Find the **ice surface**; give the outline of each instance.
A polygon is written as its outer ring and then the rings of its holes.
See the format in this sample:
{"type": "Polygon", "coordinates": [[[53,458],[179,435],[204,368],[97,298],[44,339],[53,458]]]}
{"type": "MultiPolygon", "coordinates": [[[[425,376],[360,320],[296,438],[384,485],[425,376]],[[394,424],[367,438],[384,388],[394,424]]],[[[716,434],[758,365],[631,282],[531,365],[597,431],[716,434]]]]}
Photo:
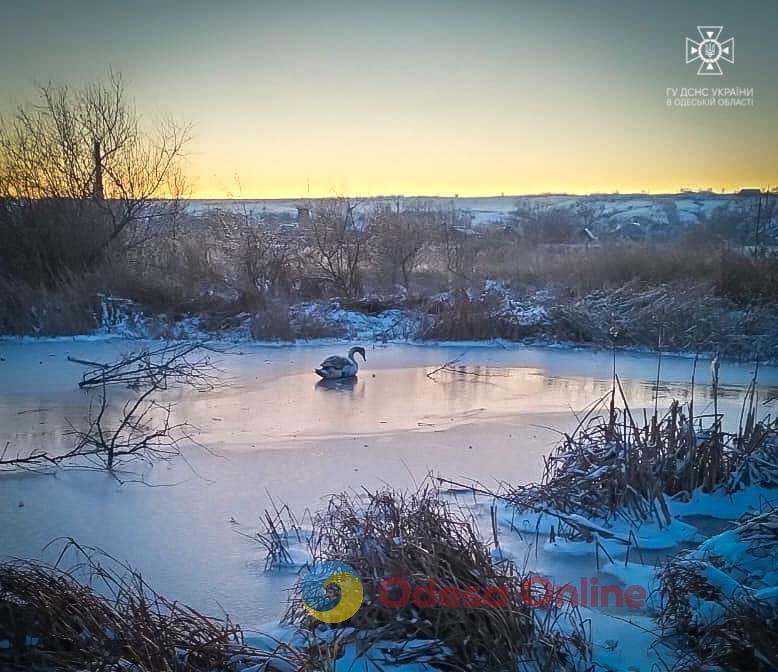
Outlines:
{"type": "MultiPolygon", "coordinates": [[[[59,548],[42,549],[54,537],[69,535],[130,561],[160,591],[212,614],[223,608],[244,626],[260,629],[283,613],[286,596],[306,558],[303,544],[290,545],[294,563],[284,571],[264,572],[264,549],[235,533],[257,530],[257,515],[269,505],[266,490],[298,512],[318,508],[328,493],[359,487],[411,486],[430,470],[455,478],[519,483],[539,479],[543,455],[558,437],[544,426],[570,430],[576,423],[569,409],[581,409],[609,389],[610,354],[566,349],[453,345],[447,347],[390,345],[368,349],[368,361],[352,390],[318,389],[311,369],[323,356],[344,350],[343,342],[285,347],[240,344],[241,355],[224,360],[230,387],[203,394],[183,394],[176,398],[176,412],[202,428],[200,440],[220,454],[191,453],[193,472],[182,465],[160,465],[145,475],[153,482],[174,487],[123,486],[101,473],[67,472],[52,478],[3,474],[0,489],[0,547],[5,555],[52,558],[59,548]],[[426,373],[464,352],[462,365],[500,374],[487,378],[446,374],[430,379],[426,373]]],[[[65,359],[68,354],[94,360],[110,358],[142,343],[117,339],[59,340],[3,339],[0,348],[0,442],[11,441],[22,447],[67,445],[66,420],[79,421],[89,404],[88,396],[75,388],[81,369],[65,359]]],[[[632,548],[625,567],[626,545],[601,533],[599,541],[615,561],[601,555],[597,571],[594,544],[583,542],[546,543],[551,515],[516,511],[499,508],[500,546],[495,555],[564,584],[588,575],[625,585],[654,586],[653,563],[690,541],[697,530],[679,520],[663,532],[647,524],[634,530],[642,554],[632,548]]],[[[597,662],[619,669],[649,670],[659,654],[647,644],[653,639],[650,600],[645,611],[625,614],[590,610],[597,662]]],[[[731,519],[777,493],[752,489],[728,496],[695,494],[690,503],[669,502],[674,515],[714,515],[731,519]]],[[[652,405],[656,360],[648,355],[620,354],[618,364],[626,394],[640,407],[652,405]]],[[[692,361],[667,356],[663,361],[660,402],[687,394],[692,361]]],[[[720,409],[737,414],[751,374],[750,367],[724,363],[721,374],[728,386],[728,396],[720,400],[720,409]]],[[[626,525],[581,520],[621,539],[630,533],[626,525]]],[[[487,504],[477,510],[482,537],[491,538],[487,504]]],[[[698,383],[696,404],[700,413],[710,402],[709,391],[698,383]]],[[[710,548],[737,559],[724,536],[710,548]]],[[[765,367],[762,373],[766,386],[776,384],[776,370],[765,367]]]]}

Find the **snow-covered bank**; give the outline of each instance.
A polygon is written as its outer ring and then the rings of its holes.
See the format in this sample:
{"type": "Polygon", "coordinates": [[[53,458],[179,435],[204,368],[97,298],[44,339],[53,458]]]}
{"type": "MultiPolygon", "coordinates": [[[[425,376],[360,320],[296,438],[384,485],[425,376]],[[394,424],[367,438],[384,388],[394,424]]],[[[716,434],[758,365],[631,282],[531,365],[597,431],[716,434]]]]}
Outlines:
{"type": "Polygon", "coordinates": [[[659,342],[664,352],[711,355],[745,361],[778,362],[778,312],[772,306],[758,304],[743,308],[709,294],[706,286],[686,287],[663,286],[647,288],[629,285],[615,290],[602,290],[574,298],[554,288],[516,292],[505,283],[486,281],[478,291],[466,289],[445,292],[425,298],[409,298],[405,292],[387,296],[370,296],[357,301],[331,299],[270,306],[262,312],[245,312],[220,317],[207,313],[180,315],[150,312],[139,304],[120,298],[102,296],[95,332],[69,337],[77,340],[108,338],[191,340],[213,340],[230,343],[334,342],[340,340],[368,343],[394,343],[519,344],[610,349],[615,344],[620,349],[649,352],[656,351],[659,342]]]}
{"type": "Polygon", "coordinates": [[[704,667],[761,672],[778,670],[778,510],[766,503],[764,511],[741,516],[736,527],[708,539],[696,549],[676,556],[662,569],[659,575],[663,600],[661,618],[665,636],[676,640],[686,651],[682,664],[685,669],[700,669],[704,667]]]}
{"type": "MultiPolygon", "coordinates": [[[[581,563],[592,563],[605,578],[615,579],[623,590],[642,596],[646,615],[656,618],[656,645],[640,650],[641,631],[624,632],[623,636],[636,669],[649,669],[660,661],[671,669],[700,669],[706,665],[718,665],[727,670],[774,670],[778,643],[775,627],[778,586],[778,517],[775,506],[778,501],[778,423],[768,414],[758,417],[754,398],[744,403],[738,430],[723,432],[717,415],[710,428],[694,422],[693,409],[673,404],[666,414],[637,421],[628,407],[614,407],[615,393],[604,417],[587,415],[545,460],[546,471],[540,484],[503,487],[490,511],[509,537],[513,534],[534,537],[535,555],[540,549],[550,557],[575,559],[577,572],[561,575],[557,569],[548,573],[548,582],[578,591],[581,563]],[[708,538],[711,527],[704,524],[707,516],[725,520],[737,527],[708,538]],[[677,553],[692,544],[700,544],[695,551],[677,553]]],[[[614,604],[582,602],[590,615],[593,633],[598,631],[602,611],[624,607],[617,589],[614,604]]],[[[494,535],[498,557],[518,561],[528,545],[511,540],[504,544],[494,535]]],[[[585,567],[580,582],[581,595],[601,577],[588,575],[585,567]]],[[[579,592],[572,592],[574,605],[578,605],[579,592]]]]}

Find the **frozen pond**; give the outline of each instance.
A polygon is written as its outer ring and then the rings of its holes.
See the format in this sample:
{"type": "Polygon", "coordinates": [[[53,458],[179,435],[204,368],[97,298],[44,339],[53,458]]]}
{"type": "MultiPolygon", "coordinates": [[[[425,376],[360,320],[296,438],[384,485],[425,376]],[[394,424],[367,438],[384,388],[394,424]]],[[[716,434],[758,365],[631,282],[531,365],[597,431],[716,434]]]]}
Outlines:
{"type": "MultiPolygon", "coordinates": [[[[186,452],[191,468],[182,462],[160,465],[142,476],[151,485],[121,484],[99,472],[69,471],[52,476],[0,473],[0,556],[55,558],[59,546],[43,550],[55,538],[66,536],[103,549],[141,569],[148,580],[163,593],[214,614],[223,609],[248,628],[275,618],[284,610],[285,590],[293,584],[293,575],[265,574],[262,550],[235,532],[253,532],[258,514],[268,506],[268,493],[300,513],[318,507],[329,493],[383,483],[405,488],[429,472],[493,484],[498,481],[526,482],[540,477],[542,455],[554,444],[557,430],[570,430],[576,423],[573,415],[609,391],[611,353],[548,348],[391,345],[367,349],[367,361],[354,385],[330,388],[319,385],[312,369],[326,356],[348,348],[342,345],[268,346],[241,345],[237,354],[219,358],[227,385],[209,392],[180,392],[176,399],[175,416],[200,428],[199,441],[214,453],[192,447],[186,452]],[[428,373],[462,354],[460,372],[428,373]]],[[[105,362],[141,344],[127,341],[0,341],[0,447],[8,443],[22,452],[35,448],[60,449],[70,445],[69,424],[84,424],[90,397],[76,386],[84,368],[67,360],[67,356],[105,362]]],[[[633,410],[653,405],[657,357],[618,353],[618,370],[633,410]]],[[[659,408],[672,398],[687,399],[692,359],[665,356],[662,365],[659,408]]],[[[720,409],[737,416],[753,367],[722,364],[720,409]]],[[[709,363],[700,361],[697,374],[696,411],[710,410],[709,363]]],[[[763,368],[760,374],[761,395],[778,390],[778,370],[763,368]]]]}

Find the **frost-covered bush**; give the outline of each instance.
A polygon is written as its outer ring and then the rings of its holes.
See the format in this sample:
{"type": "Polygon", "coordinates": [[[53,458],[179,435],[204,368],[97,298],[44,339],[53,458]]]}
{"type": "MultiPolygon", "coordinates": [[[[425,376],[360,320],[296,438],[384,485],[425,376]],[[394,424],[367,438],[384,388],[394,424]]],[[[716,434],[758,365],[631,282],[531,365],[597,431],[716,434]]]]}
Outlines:
{"type": "Polygon", "coordinates": [[[675,640],[684,653],[681,657],[680,668],[694,670],[710,666],[733,671],[763,672],[778,669],[778,509],[764,513],[748,516],[735,528],[712,537],[694,551],[686,552],[670,560],[660,571],[662,606],[660,618],[664,634],[675,640]]]}

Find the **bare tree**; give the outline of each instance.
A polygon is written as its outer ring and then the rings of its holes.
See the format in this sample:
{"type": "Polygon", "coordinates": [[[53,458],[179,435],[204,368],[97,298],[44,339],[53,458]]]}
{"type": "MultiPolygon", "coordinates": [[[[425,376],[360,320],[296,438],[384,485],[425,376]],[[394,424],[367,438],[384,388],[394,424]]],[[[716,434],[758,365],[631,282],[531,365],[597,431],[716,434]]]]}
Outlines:
{"type": "Polygon", "coordinates": [[[395,285],[401,282],[405,288],[409,288],[411,275],[420,262],[423,251],[430,245],[432,239],[430,223],[431,219],[429,212],[419,207],[401,211],[399,201],[394,207],[388,204],[378,206],[371,214],[372,246],[378,264],[388,264],[391,276],[391,284],[395,285]]]}
{"type": "Polygon", "coordinates": [[[293,289],[293,284],[299,264],[299,242],[297,232],[292,233],[287,228],[261,220],[245,209],[242,213],[226,212],[221,214],[221,222],[226,240],[234,242],[233,247],[236,259],[234,280],[241,304],[251,308],[265,308],[268,299],[278,299],[290,295],[293,289]]]}
{"type": "Polygon", "coordinates": [[[95,266],[117,241],[128,247],[142,243],[180,208],[180,198],[185,186],[181,164],[189,130],[167,119],[152,127],[144,125],[129,99],[121,77],[110,73],[106,80],[77,89],[51,84],[41,87],[36,103],[20,106],[13,115],[0,121],[0,247],[7,272],[34,280],[55,279],[61,273],[95,266]]]}
{"type": "Polygon", "coordinates": [[[362,292],[361,265],[364,261],[366,246],[370,233],[367,228],[356,222],[355,213],[358,205],[346,199],[336,199],[321,202],[314,208],[310,221],[308,236],[312,262],[315,269],[322,274],[327,282],[331,283],[336,291],[349,298],[357,298],[362,292]]]}
{"type": "Polygon", "coordinates": [[[468,226],[459,213],[452,211],[451,216],[442,215],[438,227],[445,257],[446,267],[450,279],[449,284],[455,289],[463,289],[473,278],[477,257],[483,246],[483,241],[481,235],[468,226]]]}

